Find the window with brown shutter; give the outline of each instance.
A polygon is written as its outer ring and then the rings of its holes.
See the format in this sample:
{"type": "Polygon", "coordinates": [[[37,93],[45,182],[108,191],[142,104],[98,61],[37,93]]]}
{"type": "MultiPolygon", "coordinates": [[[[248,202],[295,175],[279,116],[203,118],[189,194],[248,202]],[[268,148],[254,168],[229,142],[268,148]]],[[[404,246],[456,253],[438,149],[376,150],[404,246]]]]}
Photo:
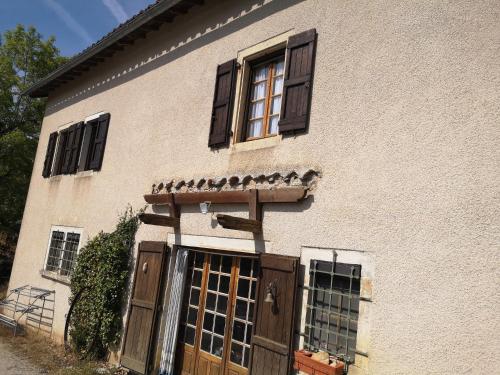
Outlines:
{"type": "Polygon", "coordinates": [[[91,128],[89,145],[88,152],[88,167],[85,169],[99,170],[101,169],[104,153],[105,148],[110,117],[109,113],[100,115],[97,121],[92,123],[91,128]]]}
{"type": "Polygon", "coordinates": [[[58,134],[57,132],[54,132],[50,134],[48,143],[47,148],[42,175],[45,178],[49,177],[51,174],[55,150],[57,142],[58,134]]]}
{"type": "Polygon", "coordinates": [[[249,88],[247,103],[246,118],[245,128],[243,134],[246,141],[278,135],[278,123],[280,115],[281,104],[283,85],[284,61],[284,51],[278,54],[278,56],[267,58],[263,62],[258,61],[251,64],[249,88]]]}
{"type": "Polygon", "coordinates": [[[228,145],[230,137],[231,127],[236,78],[236,72],[237,68],[236,59],[234,59],[218,66],[217,71],[215,86],[211,121],[208,145],[211,147],[220,147],[228,145]]]}
{"type": "Polygon", "coordinates": [[[283,97],[281,109],[281,117],[279,123],[279,129],[280,133],[295,132],[307,130],[309,116],[313,77],[315,56],[315,47],[317,34],[315,29],[312,29],[290,37],[287,44],[285,76],[284,81],[283,97]]]}

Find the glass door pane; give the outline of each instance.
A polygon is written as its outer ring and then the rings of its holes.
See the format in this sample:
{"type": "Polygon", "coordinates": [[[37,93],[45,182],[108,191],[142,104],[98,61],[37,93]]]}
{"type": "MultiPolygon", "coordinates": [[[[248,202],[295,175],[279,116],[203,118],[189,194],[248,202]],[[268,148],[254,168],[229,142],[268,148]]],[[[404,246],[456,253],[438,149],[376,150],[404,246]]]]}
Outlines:
{"type": "Polygon", "coordinates": [[[227,312],[231,278],[231,273],[233,258],[228,256],[214,255],[210,255],[210,266],[208,272],[208,280],[206,297],[203,318],[202,333],[200,349],[217,357],[222,358],[224,350],[224,335],[226,326],[227,312]]]}
{"type": "Polygon", "coordinates": [[[229,359],[231,362],[248,369],[250,346],[255,302],[256,286],[258,271],[258,261],[250,258],[241,258],[239,265],[239,269],[236,287],[235,301],[233,315],[231,341],[231,347],[229,359]]]}
{"type": "Polygon", "coordinates": [[[197,319],[200,299],[201,295],[202,280],[205,254],[197,252],[191,252],[189,256],[188,270],[186,284],[186,288],[184,294],[184,307],[183,312],[181,315],[181,325],[185,327],[180,328],[180,341],[191,346],[194,346],[195,340],[197,319]]]}

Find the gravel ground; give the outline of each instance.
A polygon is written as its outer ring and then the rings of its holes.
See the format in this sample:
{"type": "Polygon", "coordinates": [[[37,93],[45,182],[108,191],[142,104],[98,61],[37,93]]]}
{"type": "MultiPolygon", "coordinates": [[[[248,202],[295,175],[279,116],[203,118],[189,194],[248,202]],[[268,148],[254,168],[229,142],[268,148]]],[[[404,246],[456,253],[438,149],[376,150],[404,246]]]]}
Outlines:
{"type": "Polygon", "coordinates": [[[11,346],[7,343],[2,340],[3,339],[0,335],[0,374],[5,375],[35,375],[47,373],[42,370],[31,364],[29,360],[21,357],[13,351],[11,346]]]}

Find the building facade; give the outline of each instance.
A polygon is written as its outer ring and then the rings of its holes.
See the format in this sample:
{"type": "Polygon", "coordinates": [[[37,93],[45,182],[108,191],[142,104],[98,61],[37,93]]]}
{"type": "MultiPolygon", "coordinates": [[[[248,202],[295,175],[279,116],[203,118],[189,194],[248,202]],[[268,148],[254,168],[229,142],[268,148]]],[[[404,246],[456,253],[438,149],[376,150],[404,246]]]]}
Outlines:
{"type": "Polygon", "coordinates": [[[295,350],[325,351],[348,362],[349,374],[492,374],[500,365],[489,349],[498,349],[498,295],[494,283],[498,283],[499,153],[499,85],[500,5],[494,1],[367,2],[314,0],[166,1],[158,2],[123,25],[28,91],[29,96],[49,96],[9,287],[29,284],[55,290],[54,337],[61,341],[68,307],[69,275],[85,242],[101,230],[110,231],[127,204],[137,209],[148,206],[136,238],[134,284],[151,286],[147,296],[132,296],[126,316],[120,362],[139,372],[173,369],[176,374],[278,374],[291,372],[295,350]],[[151,298],[152,315],[141,310],[151,298]]]}

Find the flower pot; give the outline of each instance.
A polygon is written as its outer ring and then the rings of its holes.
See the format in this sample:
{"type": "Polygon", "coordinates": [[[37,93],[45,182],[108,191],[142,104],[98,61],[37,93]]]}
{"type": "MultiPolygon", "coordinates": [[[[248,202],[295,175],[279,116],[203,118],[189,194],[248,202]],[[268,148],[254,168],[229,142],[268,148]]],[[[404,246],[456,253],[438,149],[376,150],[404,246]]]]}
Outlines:
{"type": "Polygon", "coordinates": [[[340,361],[336,361],[334,365],[323,363],[311,358],[312,353],[303,350],[299,350],[294,352],[294,369],[298,370],[310,375],[342,375],[343,373],[344,363],[340,361]]]}

